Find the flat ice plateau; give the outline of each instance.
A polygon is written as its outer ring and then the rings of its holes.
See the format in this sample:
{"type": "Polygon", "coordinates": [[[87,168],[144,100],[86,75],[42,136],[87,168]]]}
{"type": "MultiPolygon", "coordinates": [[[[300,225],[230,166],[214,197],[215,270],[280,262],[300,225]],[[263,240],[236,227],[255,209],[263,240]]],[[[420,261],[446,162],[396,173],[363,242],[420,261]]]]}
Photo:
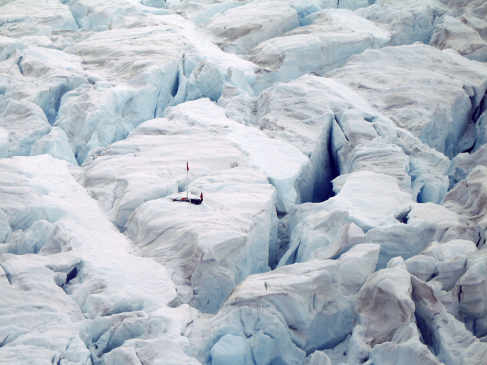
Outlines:
{"type": "Polygon", "coordinates": [[[479,0],[0,0],[0,365],[486,365],[487,354],[487,1],[479,0]],[[196,200],[203,194],[201,205],[179,201],[186,196],[196,200]]]}

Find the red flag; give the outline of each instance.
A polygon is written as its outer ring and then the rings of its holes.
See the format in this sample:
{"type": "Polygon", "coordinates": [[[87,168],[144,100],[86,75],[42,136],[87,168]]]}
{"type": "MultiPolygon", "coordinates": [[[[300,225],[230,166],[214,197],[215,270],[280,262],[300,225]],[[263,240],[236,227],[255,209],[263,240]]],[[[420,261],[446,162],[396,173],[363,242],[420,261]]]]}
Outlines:
{"type": "Polygon", "coordinates": [[[189,171],[189,162],[187,160],[187,171],[189,171]]]}

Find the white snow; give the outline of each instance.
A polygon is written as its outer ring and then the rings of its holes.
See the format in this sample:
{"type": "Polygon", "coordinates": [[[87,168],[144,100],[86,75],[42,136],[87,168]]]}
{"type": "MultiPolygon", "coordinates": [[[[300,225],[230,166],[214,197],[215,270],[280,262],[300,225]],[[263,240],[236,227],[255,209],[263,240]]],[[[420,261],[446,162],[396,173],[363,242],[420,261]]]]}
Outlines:
{"type": "MultiPolygon", "coordinates": [[[[377,245],[366,244],[355,246],[349,253],[338,260],[314,260],[303,263],[285,266],[268,273],[252,275],[236,288],[217,315],[206,322],[201,320],[191,330],[191,339],[199,352],[199,356],[204,362],[207,355],[206,348],[211,349],[211,354],[218,352],[228,343],[227,336],[232,336],[233,341],[238,342],[239,346],[233,347],[231,353],[225,352],[226,357],[241,355],[243,348],[250,352],[257,363],[268,363],[274,361],[280,361],[284,363],[304,363],[305,353],[317,348],[331,348],[343,340],[350,332],[355,320],[353,305],[357,291],[370,273],[374,271],[379,249],[377,245]],[[212,329],[208,334],[207,326],[212,329]]],[[[216,361],[212,356],[211,361],[216,361]]]]}
{"type": "Polygon", "coordinates": [[[274,37],[299,26],[299,21],[297,11],[292,7],[284,2],[272,0],[267,0],[263,1],[254,1],[244,5],[230,8],[215,16],[207,26],[209,30],[221,40],[222,49],[234,52],[244,53],[255,46],[262,41],[274,37]],[[258,18],[254,15],[258,13],[258,18]]]}
{"type": "Polygon", "coordinates": [[[487,61],[487,42],[483,40],[479,33],[464,23],[460,20],[450,16],[445,15],[435,29],[430,43],[440,49],[453,49],[468,58],[480,61],[487,61]]]}
{"type": "Polygon", "coordinates": [[[469,173],[478,165],[487,166],[487,145],[482,145],[478,150],[472,153],[462,153],[457,155],[452,161],[450,172],[450,176],[455,183],[456,183],[466,178],[469,173]]]}
{"type": "Polygon", "coordinates": [[[368,230],[373,227],[391,224],[396,222],[396,217],[408,209],[411,203],[410,196],[400,190],[396,180],[389,176],[366,171],[360,171],[349,174],[345,177],[345,181],[338,195],[322,204],[329,209],[336,207],[341,207],[350,213],[352,221],[364,230],[368,230]],[[370,209],[373,204],[374,208],[370,209]]]}
{"type": "Polygon", "coordinates": [[[19,1],[3,1],[1,4],[2,10],[0,14],[0,28],[2,36],[17,37],[21,37],[45,35],[51,36],[53,32],[60,31],[68,31],[77,29],[77,24],[71,13],[66,5],[56,0],[48,0],[43,3],[33,3],[27,0],[21,0],[19,1]]]}
{"type": "Polygon", "coordinates": [[[188,302],[205,312],[216,312],[223,301],[235,286],[249,274],[268,270],[269,253],[273,249],[277,227],[274,197],[274,190],[262,175],[254,170],[243,167],[236,167],[222,170],[194,180],[189,188],[204,192],[207,197],[202,206],[194,206],[164,198],[145,203],[134,212],[127,225],[127,234],[138,248],[138,254],[153,257],[170,269],[172,278],[178,287],[181,302],[188,302]]]}
{"type": "Polygon", "coordinates": [[[439,1],[435,0],[411,0],[407,2],[396,0],[377,0],[370,6],[356,11],[357,14],[387,29],[391,32],[391,44],[396,45],[411,44],[415,42],[419,42],[428,43],[435,28],[438,17],[444,14],[445,10],[439,1]]]}
{"type": "Polygon", "coordinates": [[[487,88],[487,69],[485,65],[470,61],[451,52],[443,52],[425,45],[416,44],[411,46],[389,47],[378,50],[368,50],[360,55],[353,57],[346,66],[332,73],[332,77],[348,85],[395,122],[397,126],[409,130],[427,144],[451,158],[458,153],[471,148],[474,141],[461,140],[471,121],[471,114],[479,105],[487,88]],[[404,72],[406,68],[415,72],[404,72]],[[401,80],[400,86],[397,86],[397,80],[401,80]],[[456,75],[461,75],[458,80],[456,75]],[[442,123],[443,128],[437,123],[442,123]]]}
{"type": "Polygon", "coordinates": [[[477,241],[479,245],[485,242],[487,226],[487,206],[485,202],[487,191],[487,167],[479,165],[471,171],[469,175],[452,189],[446,196],[444,200],[444,205],[451,210],[463,216],[473,224],[478,225],[481,233],[477,241]]]}
{"type": "Polygon", "coordinates": [[[156,119],[143,123],[126,139],[113,145],[85,163],[85,185],[89,190],[101,203],[117,226],[124,227],[128,217],[139,205],[145,201],[169,195],[186,185],[186,161],[190,162],[190,182],[201,176],[211,175],[218,171],[238,166],[251,166],[262,173],[277,190],[277,209],[282,212],[286,212],[296,203],[301,202],[306,193],[299,189],[299,183],[309,185],[310,160],[298,150],[285,142],[270,138],[255,128],[244,126],[226,117],[223,109],[206,98],[181,104],[168,110],[165,118],[156,119]],[[107,191],[106,185],[117,187],[112,191],[107,191]]]}
{"type": "MultiPolygon", "coordinates": [[[[65,162],[42,155],[34,157],[17,157],[0,161],[0,175],[2,210],[5,214],[6,222],[13,232],[2,247],[10,247],[17,254],[2,254],[1,266],[7,275],[8,283],[3,282],[4,289],[12,294],[2,295],[3,301],[2,321],[8,321],[12,313],[23,313],[23,319],[12,325],[15,331],[5,328],[5,341],[14,341],[7,349],[7,359],[13,351],[22,351],[22,346],[35,345],[45,349],[40,358],[52,356],[57,352],[71,352],[68,345],[72,338],[77,339],[77,329],[83,318],[90,318],[98,327],[100,315],[107,319],[120,312],[143,311],[145,317],[165,306],[176,297],[176,290],[165,268],[152,260],[133,255],[127,239],[108,221],[98,205],[72,177],[65,162]],[[31,238],[41,246],[42,255],[20,255],[31,238]],[[34,307],[45,308],[46,315],[32,318],[34,307]],[[45,242],[38,240],[44,235],[39,233],[39,229],[47,234],[45,242]],[[52,238],[44,229],[54,229],[52,238]],[[77,268],[71,278],[65,274],[77,268]],[[21,306],[24,301],[28,302],[30,307],[21,306]]],[[[87,358],[88,349],[82,346],[82,358],[87,358]]],[[[26,364],[32,356],[38,356],[34,353],[25,358],[26,364]]],[[[173,332],[167,338],[178,337],[173,332]]]]}
{"type": "Polygon", "coordinates": [[[374,48],[384,46],[390,39],[388,32],[348,10],[341,9],[339,10],[325,10],[308,16],[305,21],[311,23],[290,31],[279,37],[272,38],[261,43],[250,52],[250,59],[262,68],[260,72],[264,74],[257,80],[260,87],[280,81],[287,81],[292,80],[304,74],[313,72],[322,74],[330,70],[343,65],[350,56],[371,47],[374,48]]]}
{"type": "Polygon", "coordinates": [[[487,354],[487,146],[487,8],[485,0],[49,0],[42,1],[0,0],[0,364],[115,365],[361,365],[483,365],[487,354]],[[194,204],[180,200],[187,194],[194,204]]]}
{"type": "Polygon", "coordinates": [[[485,4],[482,0],[476,0],[461,2],[446,0],[440,0],[446,7],[447,14],[438,21],[430,43],[442,49],[445,48],[453,48],[461,54],[468,58],[485,62],[487,59],[486,47],[487,37],[486,31],[487,27],[487,23],[486,19],[487,11],[485,4]]]}

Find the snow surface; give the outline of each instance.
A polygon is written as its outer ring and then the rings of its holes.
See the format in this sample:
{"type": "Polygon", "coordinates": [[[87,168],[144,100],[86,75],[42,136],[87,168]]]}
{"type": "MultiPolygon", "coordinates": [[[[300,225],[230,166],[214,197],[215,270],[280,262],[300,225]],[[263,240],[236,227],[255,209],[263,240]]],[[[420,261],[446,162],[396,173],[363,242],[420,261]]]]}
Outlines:
{"type": "Polygon", "coordinates": [[[263,69],[259,71],[264,75],[257,81],[264,85],[279,81],[288,81],[306,73],[318,73],[322,74],[345,63],[350,56],[366,49],[380,47],[386,44],[390,39],[389,33],[370,22],[348,10],[341,9],[336,11],[327,10],[311,14],[303,21],[310,24],[292,30],[279,37],[275,37],[261,43],[251,51],[250,59],[263,69]]]}
{"type": "Polygon", "coordinates": [[[485,0],[47,0],[42,2],[0,0],[0,364],[115,365],[413,365],[485,365],[487,344],[487,8],[485,0]],[[183,197],[196,198],[205,197],[200,205],[177,201],[183,197]]]}

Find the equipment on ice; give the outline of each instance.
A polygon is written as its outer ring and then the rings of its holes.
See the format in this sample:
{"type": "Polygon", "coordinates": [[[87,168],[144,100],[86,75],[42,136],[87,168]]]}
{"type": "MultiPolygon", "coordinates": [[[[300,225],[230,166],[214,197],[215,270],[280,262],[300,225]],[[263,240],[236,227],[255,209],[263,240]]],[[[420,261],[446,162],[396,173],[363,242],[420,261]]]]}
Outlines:
{"type": "Polygon", "coordinates": [[[192,204],[199,205],[203,202],[203,193],[201,192],[199,198],[195,198],[181,197],[173,198],[172,201],[181,202],[187,202],[192,204]]]}
{"type": "Polygon", "coordinates": [[[177,197],[172,199],[172,201],[181,202],[187,202],[192,204],[199,205],[203,202],[203,194],[201,191],[199,198],[190,198],[188,189],[189,183],[189,163],[187,160],[186,171],[187,169],[186,184],[186,196],[184,197],[177,197]]]}

